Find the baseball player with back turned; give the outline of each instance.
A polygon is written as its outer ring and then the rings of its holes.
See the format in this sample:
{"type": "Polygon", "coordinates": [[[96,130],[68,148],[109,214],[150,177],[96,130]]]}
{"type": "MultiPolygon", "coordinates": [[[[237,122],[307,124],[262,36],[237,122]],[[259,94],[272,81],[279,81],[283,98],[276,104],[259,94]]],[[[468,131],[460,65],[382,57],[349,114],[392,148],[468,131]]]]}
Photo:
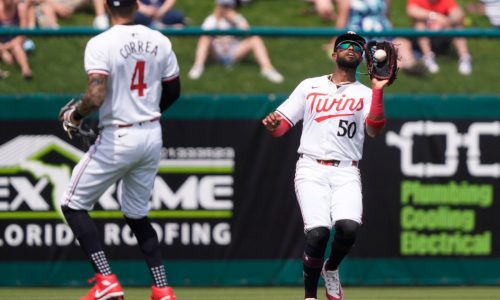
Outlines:
{"type": "Polygon", "coordinates": [[[332,57],[336,64],[333,74],[306,79],[297,86],[288,99],[261,121],[274,137],[281,136],[302,119],[303,126],[296,169],[295,182],[296,195],[303,219],[305,234],[305,245],[303,257],[305,300],[317,300],[317,286],[320,274],[324,277],[327,300],[339,300],[343,298],[338,269],[340,263],[352,248],[362,220],[362,202],[361,181],[358,163],[361,159],[365,132],[372,138],[381,133],[385,124],[385,118],[383,104],[383,89],[389,80],[371,79],[371,89],[356,80],[356,70],[363,58],[365,39],[353,32],[348,32],[339,36],[335,42],[332,57]],[[324,257],[331,229],[335,229],[335,234],[331,245],[332,251],[325,262],[324,257]]]}
{"type": "Polygon", "coordinates": [[[131,24],[138,6],[136,0],[106,0],[113,27],[89,40],[85,50],[85,67],[88,77],[87,89],[79,103],[62,112],[60,118],[67,129],[79,125],[82,119],[99,109],[100,132],[95,143],[85,154],[75,167],[69,184],[61,200],[63,214],[83,249],[91,261],[96,274],[94,278],[95,285],[82,300],[123,299],[124,292],[115,274],[113,274],[107,259],[96,227],[88,212],[99,198],[111,185],[121,179],[117,189],[124,218],[136,237],[153,279],[151,300],[176,300],[173,291],[168,285],[160,251],[158,237],[147,216],[154,181],[159,164],[162,145],[162,130],[159,120],[162,114],[180,95],[179,67],[170,40],[159,32],[140,25],[131,24]]]}

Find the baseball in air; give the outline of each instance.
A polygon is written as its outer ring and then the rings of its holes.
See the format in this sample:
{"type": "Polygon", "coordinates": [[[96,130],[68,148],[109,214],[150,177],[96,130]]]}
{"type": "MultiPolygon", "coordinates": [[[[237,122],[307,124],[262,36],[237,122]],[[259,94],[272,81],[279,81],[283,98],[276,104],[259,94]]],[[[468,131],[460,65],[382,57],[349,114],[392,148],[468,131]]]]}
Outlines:
{"type": "Polygon", "coordinates": [[[385,60],[387,56],[387,55],[386,51],[382,50],[383,49],[379,49],[374,52],[374,56],[377,61],[381,62],[385,61],[385,60]]]}

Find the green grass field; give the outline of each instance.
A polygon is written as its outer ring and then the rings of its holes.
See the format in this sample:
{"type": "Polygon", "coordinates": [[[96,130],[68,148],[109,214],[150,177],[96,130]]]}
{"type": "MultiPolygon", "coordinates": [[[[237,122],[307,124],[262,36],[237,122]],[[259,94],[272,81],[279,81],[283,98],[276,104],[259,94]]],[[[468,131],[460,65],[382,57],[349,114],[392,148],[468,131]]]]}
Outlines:
{"type": "MultiPolygon", "coordinates": [[[[258,67],[251,58],[235,66],[230,72],[217,64],[208,65],[204,74],[199,80],[194,81],[187,78],[187,74],[193,62],[197,37],[171,37],[180,64],[183,94],[204,93],[288,93],[304,78],[331,73],[333,65],[322,47],[330,38],[316,38],[268,37],[264,39],[274,65],[285,77],[285,82],[281,84],[272,84],[260,76],[258,67]]],[[[0,65],[11,72],[11,76],[5,80],[0,80],[0,93],[83,93],[86,83],[86,77],[83,67],[83,53],[86,42],[91,37],[35,37],[36,50],[28,56],[34,72],[34,78],[31,82],[23,80],[18,69],[14,66],[0,65]]],[[[495,84],[500,64],[497,51],[498,39],[469,38],[469,47],[473,57],[474,70],[472,76],[461,76],[457,70],[457,57],[452,49],[448,55],[439,55],[437,60],[441,68],[440,73],[422,78],[410,76],[400,72],[397,83],[389,88],[390,93],[500,93],[500,85],[495,84]]],[[[251,4],[241,8],[242,13],[246,16],[252,26],[305,27],[331,27],[334,25],[323,22],[315,13],[306,13],[311,7],[303,0],[256,0],[251,4]]],[[[203,20],[213,9],[214,0],[185,0],[177,2],[176,7],[184,12],[190,21],[190,26],[200,26],[203,20]]],[[[409,27],[409,20],[405,12],[405,1],[392,1],[391,18],[396,27],[409,27]]],[[[62,26],[91,26],[93,15],[92,10],[78,12],[72,19],[60,21],[62,26]]],[[[468,22],[470,27],[490,27],[485,16],[469,15],[468,22]]],[[[472,0],[458,0],[463,5],[472,0]]],[[[360,81],[367,82],[367,76],[362,76],[360,81]]]]}
{"type": "MultiPolygon", "coordinates": [[[[500,299],[500,287],[374,287],[370,288],[346,287],[344,292],[346,300],[403,300],[407,299],[416,300],[455,300],[462,299],[489,300],[500,299]]],[[[176,288],[176,295],[178,300],[285,300],[302,299],[303,293],[302,288],[295,287],[291,288],[271,287],[267,288],[176,288]]],[[[86,293],[86,289],[74,288],[0,288],[0,299],[11,300],[63,300],[77,299],[86,293]]],[[[127,288],[125,294],[127,300],[149,300],[150,290],[146,288],[127,288]]],[[[317,299],[325,299],[321,288],[317,299]]]]}

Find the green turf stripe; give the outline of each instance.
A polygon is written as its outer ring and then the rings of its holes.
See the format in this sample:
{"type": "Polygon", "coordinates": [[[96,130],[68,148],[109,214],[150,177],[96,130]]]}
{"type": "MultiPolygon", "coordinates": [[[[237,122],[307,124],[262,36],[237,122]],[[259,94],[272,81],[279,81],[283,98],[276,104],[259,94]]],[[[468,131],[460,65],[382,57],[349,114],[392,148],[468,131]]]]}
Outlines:
{"type": "MultiPolygon", "coordinates": [[[[148,217],[161,219],[166,218],[177,218],[194,219],[201,218],[218,219],[231,218],[233,214],[232,211],[224,210],[211,211],[209,210],[167,210],[163,211],[151,211],[148,217]]],[[[0,219],[59,219],[61,218],[57,211],[44,211],[42,212],[0,212],[0,219]]],[[[124,217],[121,211],[93,211],[89,213],[93,218],[104,219],[119,219],[124,217]]]]}
{"type": "Polygon", "coordinates": [[[232,211],[222,210],[213,211],[201,210],[192,211],[186,210],[173,210],[171,211],[152,211],[149,213],[149,217],[154,218],[188,218],[186,219],[193,218],[211,218],[216,219],[227,218],[231,218],[233,215],[232,211]]]}
{"type": "MultiPolygon", "coordinates": [[[[152,218],[161,218],[159,219],[168,218],[184,218],[188,219],[193,218],[193,219],[200,218],[232,218],[232,211],[218,210],[220,211],[198,210],[163,210],[161,211],[150,211],[148,215],[152,218]]],[[[94,211],[90,213],[92,217],[96,218],[113,219],[122,218],[123,216],[122,211],[94,211]]]]}
{"type": "Polygon", "coordinates": [[[4,168],[0,169],[0,174],[8,174],[6,175],[16,174],[20,172],[20,168],[18,167],[6,167],[8,168],[4,168]]]}
{"type": "Polygon", "coordinates": [[[61,219],[61,218],[58,212],[54,211],[31,211],[29,212],[0,212],[0,219],[61,219]]]}

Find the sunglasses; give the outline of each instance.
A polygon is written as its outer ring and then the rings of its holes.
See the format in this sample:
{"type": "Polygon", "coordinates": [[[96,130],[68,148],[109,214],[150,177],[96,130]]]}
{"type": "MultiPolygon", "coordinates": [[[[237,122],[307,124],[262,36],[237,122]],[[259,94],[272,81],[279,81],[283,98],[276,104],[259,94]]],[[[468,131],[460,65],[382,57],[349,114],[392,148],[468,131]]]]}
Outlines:
{"type": "Polygon", "coordinates": [[[355,52],[363,52],[363,50],[361,46],[355,43],[349,42],[345,42],[340,44],[337,46],[337,49],[346,50],[351,46],[355,52]]]}

